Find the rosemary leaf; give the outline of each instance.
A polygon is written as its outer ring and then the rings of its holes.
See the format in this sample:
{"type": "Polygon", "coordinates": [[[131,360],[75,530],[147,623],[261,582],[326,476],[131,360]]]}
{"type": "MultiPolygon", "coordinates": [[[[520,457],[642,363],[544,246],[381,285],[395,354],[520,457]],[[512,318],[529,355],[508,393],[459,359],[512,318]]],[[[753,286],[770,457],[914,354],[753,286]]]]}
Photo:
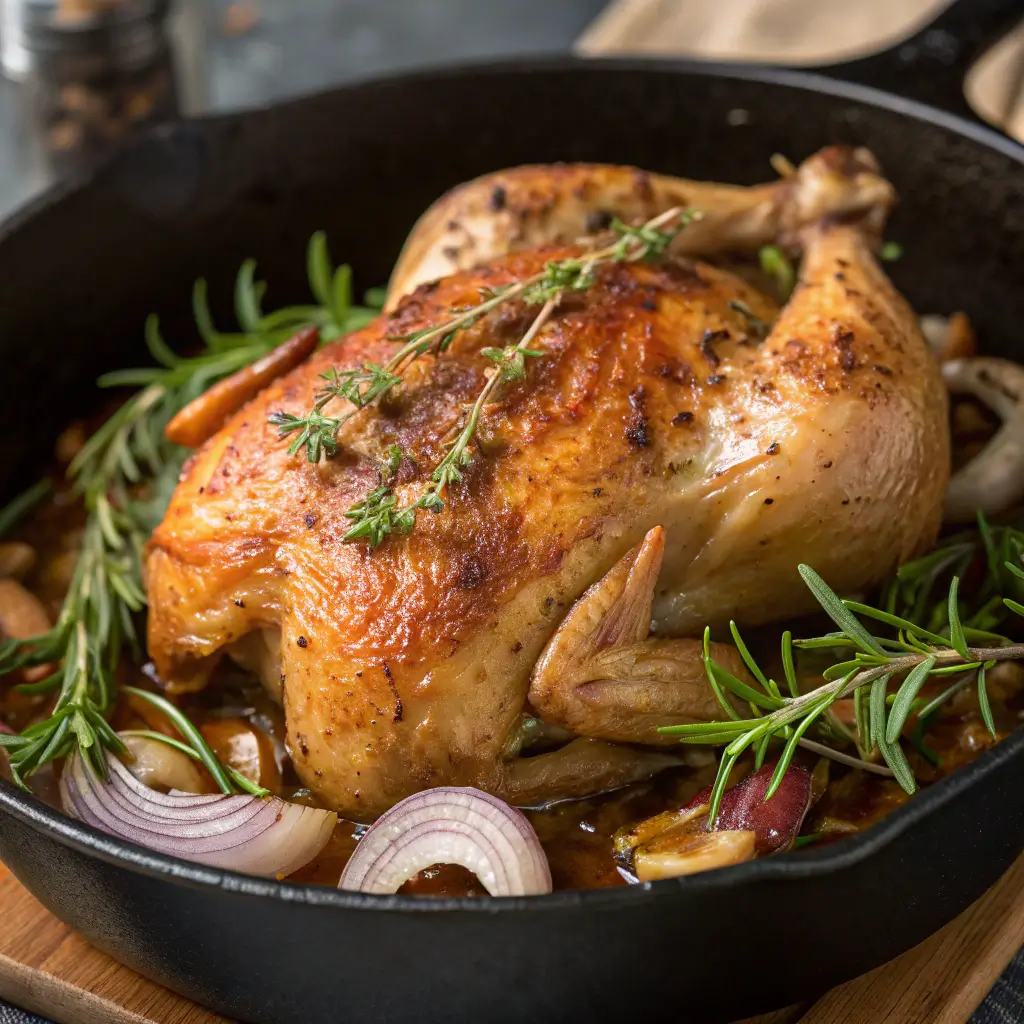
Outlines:
{"type": "Polygon", "coordinates": [[[967,650],[967,645],[960,618],[958,596],[959,578],[954,576],[950,585],[948,601],[948,618],[950,629],[950,643],[965,662],[969,662],[971,658],[967,650]]]}
{"type": "Polygon", "coordinates": [[[793,649],[793,640],[791,631],[787,630],[783,633],[781,644],[782,659],[786,681],[791,697],[796,698],[800,696],[799,683],[795,668],[793,649]]]}
{"type": "Polygon", "coordinates": [[[52,482],[48,479],[43,479],[34,484],[6,505],[0,512],[0,538],[6,536],[21,520],[38,506],[51,492],[53,488],[52,482]]]}
{"type": "Polygon", "coordinates": [[[897,742],[912,709],[913,704],[936,663],[936,659],[933,655],[912,669],[899,688],[889,713],[885,734],[886,743],[892,744],[897,742]]]}
{"type": "Polygon", "coordinates": [[[734,620],[730,620],[729,627],[735,645],[744,663],[750,672],[765,689],[769,690],[767,679],[751,655],[742,637],[734,620]]]}
{"type": "Polygon", "coordinates": [[[994,718],[987,690],[986,677],[987,668],[994,666],[995,662],[987,662],[978,669],[977,676],[977,688],[980,714],[987,729],[993,739],[998,739],[994,718]]]}
{"type": "Polygon", "coordinates": [[[801,564],[798,568],[800,575],[822,608],[847,636],[867,653],[884,656],[883,649],[846,607],[842,601],[810,566],[801,564]]]}

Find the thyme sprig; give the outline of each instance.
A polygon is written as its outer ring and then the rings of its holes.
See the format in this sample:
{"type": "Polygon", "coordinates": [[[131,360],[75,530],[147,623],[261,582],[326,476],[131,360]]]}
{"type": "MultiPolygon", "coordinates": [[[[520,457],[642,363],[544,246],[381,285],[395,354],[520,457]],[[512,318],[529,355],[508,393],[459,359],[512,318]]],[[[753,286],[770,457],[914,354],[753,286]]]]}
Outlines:
{"type": "MultiPolygon", "coordinates": [[[[109,373],[99,380],[102,387],[130,386],[141,387],[88,439],[67,470],[73,491],[87,511],[82,546],[73,577],[54,627],[38,637],[0,642],[0,677],[30,666],[56,666],[43,680],[16,687],[25,694],[54,694],[50,716],[15,736],[0,735],[14,781],[21,786],[37,770],[77,748],[96,772],[105,777],[105,750],[123,754],[125,748],[106,720],[114,701],[115,674],[125,649],[140,650],[135,617],[147,604],[141,576],[141,548],[163,514],[177,480],[186,451],[166,441],[163,429],[176,413],[214,383],[255,361],[311,323],[328,339],[367,323],[379,311],[352,305],[351,272],[347,266],[333,267],[323,234],[314,235],[307,250],[310,286],[318,305],[291,306],[264,314],[265,283],[256,279],[254,261],[243,263],[235,286],[235,308],[240,331],[226,334],[216,329],[207,304],[205,281],[195,283],[192,308],[203,344],[199,354],[182,358],[163,339],[156,316],[146,321],[145,340],[156,366],[109,373]]],[[[0,522],[5,528],[42,496],[38,485],[0,512],[0,522]]]]}
{"type": "Polygon", "coordinates": [[[462,470],[473,462],[468,448],[476,434],[485,407],[496,389],[503,382],[518,381],[525,377],[525,358],[542,356],[543,352],[529,347],[561,301],[561,291],[550,296],[518,343],[500,350],[488,349],[481,352],[496,364],[494,368],[487,371],[487,380],[470,410],[465,422],[445,456],[433,471],[428,486],[413,502],[404,508],[400,507],[388,481],[384,482],[363,501],[356,504],[345,514],[356,522],[343,536],[344,541],[368,538],[372,547],[378,546],[391,532],[408,533],[414,528],[418,511],[426,510],[437,513],[443,510],[444,501],[442,496],[449,485],[463,479],[462,470]]]}
{"type": "MultiPolygon", "coordinates": [[[[269,416],[269,423],[278,427],[281,439],[290,439],[288,451],[294,456],[304,451],[307,459],[314,464],[337,453],[337,438],[341,427],[359,411],[380,400],[401,384],[407,369],[423,355],[441,356],[459,334],[501,305],[517,299],[531,305],[543,305],[566,292],[586,290],[594,282],[597,266],[609,263],[627,263],[660,257],[683,228],[700,215],[696,212],[675,207],[639,226],[630,226],[615,218],[608,229],[616,235],[615,241],[583,256],[548,262],[543,270],[509,285],[483,289],[480,303],[450,311],[450,315],[438,324],[391,338],[402,346],[383,366],[368,361],[345,371],[334,368],[321,375],[328,383],[315,394],[313,407],[301,417],[280,410],[269,416]],[[325,406],[337,399],[347,401],[349,408],[338,416],[324,416],[325,406]]],[[[532,353],[517,346],[513,355],[515,379],[525,378],[524,360],[532,353]]],[[[495,360],[495,349],[484,351],[486,356],[495,360]]]]}
{"type": "MultiPolygon", "coordinates": [[[[709,631],[705,632],[704,663],[709,682],[727,717],[719,722],[663,727],[659,732],[677,736],[682,742],[725,746],[710,799],[709,822],[714,823],[733,768],[746,751],[753,751],[756,767],[760,767],[773,740],[782,741],[783,748],[766,795],[769,800],[777,790],[799,746],[804,743],[831,757],[843,739],[827,716],[834,702],[853,695],[856,708],[856,745],[864,766],[875,748],[894,777],[909,794],[917,790],[916,778],[901,745],[901,736],[912,714],[926,722],[958,691],[975,682],[983,721],[994,738],[996,731],[986,688],[986,673],[997,661],[1024,659],[1024,646],[1011,643],[1007,638],[965,625],[960,615],[959,578],[953,576],[945,599],[947,634],[939,634],[890,611],[839,598],[812,568],[802,564],[798,571],[822,609],[837,625],[838,631],[796,642],[788,631],[782,635],[783,678],[789,695],[760,669],[732,623],[733,638],[745,664],[757,683],[755,687],[737,678],[710,656],[709,631]],[[824,672],[822,685],[802,694],[795,669],[794,649],[827,650],[843,658],[824,672]],[[954,675],[954,683],[933,699],[921,697],[921,689],[930,678],[954,675]],[[868,619],[890,628],[896,636],[879,636],[869,630],[860,619],[868,619]],[[742,717],[728,698],[728,693],[750,706],[752,717],[742,717]],[[890,692],[891,681],[899,680],[894,692],[890,692]],[[826,743],[809,740],[809,733],[826,743]]],[[[1006,567],[1010,575],[1024,579],[1024,569],[1012,563],[1006,567]]]]}

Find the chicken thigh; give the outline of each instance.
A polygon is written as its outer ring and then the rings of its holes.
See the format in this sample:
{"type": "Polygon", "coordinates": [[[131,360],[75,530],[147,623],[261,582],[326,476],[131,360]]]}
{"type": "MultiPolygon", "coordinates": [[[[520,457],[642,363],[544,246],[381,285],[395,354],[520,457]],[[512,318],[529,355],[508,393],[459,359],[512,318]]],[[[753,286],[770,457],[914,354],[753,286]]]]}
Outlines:
{"type": "MultiPolygon", "coordinates": [[[[379,546],[342,540],[352,523],[345,513],[380,483],[379,465],[395,444],[404,452],[392,485],[403,505],[419,494],[487,379],[482,349],[516,344],[537,310],[511,301],[457,334],[446,352],[412,363],[397,395],[354,416],[340,428],[337,454],[314,464],[289,454],[268,418],[279,409],[299,415],[312,406],[324,372],[388,359],[395,337],[441,322],[450,310],[584,250],[572,240],[551,244],[539,228],[525,245],[476,219],[473,229],[489,238],[486,261],[421,284],[435,266],[429,213],[408,246],[392,286],[421,285],[373,324],[318,351],[239,410],[191,459],[147,553],[150,653],[169,687],[202,687],[225,652],[256,669],[284,705],[289,749],[298,774],[329,808],[367,822],[413,791],[442,784],[473,785],[522,806],[589,794],[642,778],[681,758],[656,732],[658,725],[714,719],[720,712],[704,678],[699,637],[705,624],[764,622],[809,610],[813,603],[795,568],[806,561],[839,590],[864,589],[925,548],[937,534],[949,468],[945,389],[913,314],[871,255],[892,193],[867,154],[836,149],[821,154],[769,190],[729,190],[727,207],[705,191],[701,250],[714,248],[706,227],[720,214],[733,224],[740,192],[803,253],[799,285],[785,308],[726,270],[685,258],[689,228],[659,261],[603,264],[589,289],[567,295],[535,339],[525,382],[505,384],[488,406],[469,468],[445,493],[443,511],[420,513],[411,534],[390,536],[379,546]],[[524,722],[559,734],[563,746],[532,756],[520,755],[524,722]]],[[[761,226],[751,233],[724,231],[724,249],[767,241],[761,226]]],[[[616,206],[597,186],[583,198],[596,211],[616,206]]],[[[716,644],[715,657],[741,672],[735,650],[716,644]]],[[[606,179],[619,182],[633,170],[605,167],[606,179]]],[[[641,217],[679,197],[654,198],[641,217]]],[[[560,192],[561,168],[548,181],[560,192]]]]}

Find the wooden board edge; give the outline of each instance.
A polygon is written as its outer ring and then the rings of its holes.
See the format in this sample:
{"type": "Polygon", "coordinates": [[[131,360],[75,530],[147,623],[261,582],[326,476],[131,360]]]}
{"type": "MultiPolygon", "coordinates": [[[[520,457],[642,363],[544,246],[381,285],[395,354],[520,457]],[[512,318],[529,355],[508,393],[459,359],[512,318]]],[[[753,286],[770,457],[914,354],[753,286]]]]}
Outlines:
{"type": "Polygon", "coordinates": [[[114,1002],[68,983],[54,976],[22,964],[0,953],[0,996],[14,1005],[54,1021],[58,1024],[151,1024],[150,1019],[128,1010],[114,1002]]]}

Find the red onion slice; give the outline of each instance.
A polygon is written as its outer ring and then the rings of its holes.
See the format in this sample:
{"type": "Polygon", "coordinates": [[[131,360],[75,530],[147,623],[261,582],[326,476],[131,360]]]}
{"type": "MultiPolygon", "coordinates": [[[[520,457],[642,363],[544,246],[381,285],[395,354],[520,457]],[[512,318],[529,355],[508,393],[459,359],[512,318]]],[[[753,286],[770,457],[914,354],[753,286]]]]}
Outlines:
{"type": "Polygon", "coordinates": [[[389,810],[361,838],[338,883],[342,889],[374,893],[393,893],[424,869],[436,864],[456,864],[474,873],[491,896],[536,895],[552,891],[549,866],[537,835],[524,815],[493,796],[473,788],[441,787],[410,796],[389,810]]]}
{"type": "MultiPolygon", "coordinates": [[[[764,798],[777,765],[767,764],[724,793],[721,801],[718,819],[715,825],[715,831],[750,830],[756,832],[756,851],[759,856],[790,849],[801,828],[811,803],[812,789],[812,774],[801,765],[790,764],[776,793],[766,802],[764,798]]],[[[693,809],[709,803],[711,794],[710,786],[693,799],[686,809],[693,809]]]]}
{"type": "Polygon", "coordinates": [[[98,779],[77,753],[66,761],[60,783],[61,799],[66,812],[103,831],[157,851],[214,867],[270,877],[285,877],[314,858],[326,846],[337,820],[335,813],[294,804],[272,797],[176,794],[162,794],[143,785],[117,758],[108,757],[109,780],[98,779]]]}

